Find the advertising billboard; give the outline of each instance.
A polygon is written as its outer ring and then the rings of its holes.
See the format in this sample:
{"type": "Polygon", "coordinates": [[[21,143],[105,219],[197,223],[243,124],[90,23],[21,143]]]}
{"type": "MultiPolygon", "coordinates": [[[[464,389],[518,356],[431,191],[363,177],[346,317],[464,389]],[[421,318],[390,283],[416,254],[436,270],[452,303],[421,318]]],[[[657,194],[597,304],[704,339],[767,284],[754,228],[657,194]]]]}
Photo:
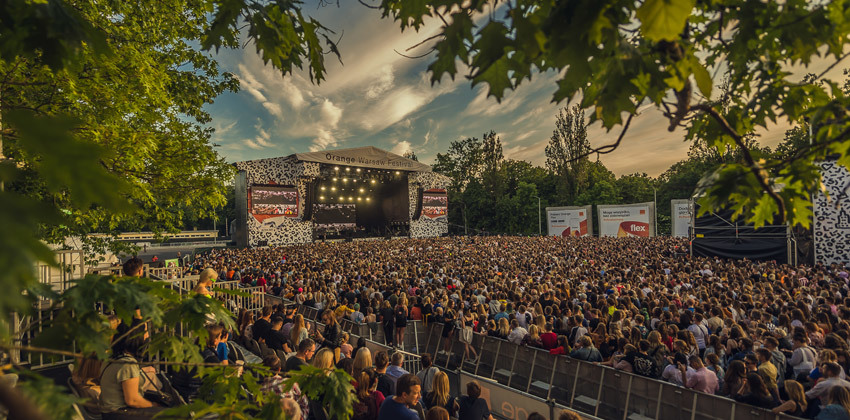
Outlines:
{"type": "Polygon", "coordinates": [[[640,203],[620,205],[598,205],[598,215],[600,236],[615,237],[650,237],[655,235],[655,211],[653,202],[647,202],[645,203],[640,203]]]}
{"type": "Polygon", "coordinates": [[[671,201],[671,236],[678,237],[688,237],[691,224],[691,208],[690,201],[686,199],[675,199],[671,201]]]}
{"type": "Polygon", "coordinates": [[[581,207],[546,207],[547,223],[547,234],[550,236],[559,236],[563,237],[574,236],[592,236],[593,232],[593,225],[591,215],[592,211],[590,206],[585,206],[581,207]]]}

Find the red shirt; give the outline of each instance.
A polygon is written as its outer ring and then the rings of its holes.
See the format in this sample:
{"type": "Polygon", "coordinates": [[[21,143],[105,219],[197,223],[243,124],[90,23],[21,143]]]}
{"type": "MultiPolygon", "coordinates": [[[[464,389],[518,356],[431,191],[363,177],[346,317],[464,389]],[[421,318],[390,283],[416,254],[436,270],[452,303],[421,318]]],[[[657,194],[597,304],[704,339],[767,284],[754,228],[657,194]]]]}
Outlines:
{"type": "Polygon", "coordinates": [[[553,332],[548,332],[540,335],[540,338],[543,345],[543,348],[549,350],[553,349],[558,346],[557,339],[557,335],[553,332]]]}

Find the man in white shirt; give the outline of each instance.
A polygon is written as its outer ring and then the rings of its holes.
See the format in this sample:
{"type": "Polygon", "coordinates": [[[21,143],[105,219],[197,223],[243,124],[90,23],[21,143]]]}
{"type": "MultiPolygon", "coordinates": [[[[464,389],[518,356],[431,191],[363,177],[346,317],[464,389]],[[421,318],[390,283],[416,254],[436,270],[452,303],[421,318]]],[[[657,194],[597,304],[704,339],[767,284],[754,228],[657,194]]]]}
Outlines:
{"type": "Polygon", "coordinates": [[[518,321],[519,320],[515,319],[511,321],[511,327],[512,329],[507,338],[509,342],[519,345],[527,334],[528,333],[526,329],[520,326],[518,321]]]}
{"type": "Polygon", "coordinates": [[[841,386],[850,389],[850,381],[840,379],[841,370],[841,366],[833,362],[822,364],[821,368],[826,378],[817,383],[813,388],[806,392],[806,398],[811,399],[818,398],[823,399],[827,394],[830,388],[834,386],[841,386]]]}

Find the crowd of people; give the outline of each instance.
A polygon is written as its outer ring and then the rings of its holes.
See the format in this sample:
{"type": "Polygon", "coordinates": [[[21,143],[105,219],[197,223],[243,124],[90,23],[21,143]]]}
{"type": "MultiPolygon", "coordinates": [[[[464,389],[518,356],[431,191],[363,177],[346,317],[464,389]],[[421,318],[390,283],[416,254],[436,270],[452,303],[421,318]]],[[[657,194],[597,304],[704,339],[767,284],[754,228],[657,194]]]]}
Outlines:
{"type": "MultiPolygon", "coordinates": [[[[228,333],[248,347],[257,341],[264,364],[283,375],[305,363],[325,368],[339,367],[352,374],[358,398],[355,419],[438,418],[436,412],[464,420],[488,419],[490,410],[473,386],[462,396],[450,389],[446,374],[430,365],[431,355],[422,355],[422,372],[405,372],[401,352],[371,354],[363,343],[352,343],[338,323],[343,317],[383,328],[387,346],[404,348],[404,330],[411,320],[442,324],[442,351],[450,353],[456,340],[463,343],[464,359],[476,360],[481,354],[473,335],[486,335],[603,365],[799,417],[822,419],[850,419],[850,383],[844,377],[850,366],[850,290],[846,266],[794,267],[776,263],[689,257],[685,240],[670,238],[467,237],[310,244],[283,248],[215,249],[197,257],[187,271],[202,275],[195,292],[208,294],[214,280],[235,280],[251,286],[262,286],[269,293],[322,311],[323,329],[312,328],[291,306],[266,307],[255,319],[247,310],[238,314],[238,329],[228,333]]],[[[304,419],[322,419],[323,410],[296,394],[287,394],[288,409],[299,409],[304,419]]],[[[211,360],[227,361],[226,330],[224,339],[210,344],[204,354],[211,360]]]]}
{"type": "Polygon", "coordinates": [[[673,238],[575,238],[477,237],[342,243],[320,243],[276,249],[214,250],[196,259],[195,267],[213,267],[222,278],[265,287],[269,293],[328,312],[328,319],[346,317],[356,322],[376,323],[384,329],[388,345],[403,346],[404,329],[409,320],[444,323],[444,351],[450,351],[453,340],[463,341],[467,358],[476,359],[479,354],[468,334],[483,334],[659,379],[772,410],[812,418],[843,418],[850,407],[850,383],[843,378],[850,367],[850,291],[846,266],[795,267],[769,262],[689,257],[685,240],[673,238]]]}

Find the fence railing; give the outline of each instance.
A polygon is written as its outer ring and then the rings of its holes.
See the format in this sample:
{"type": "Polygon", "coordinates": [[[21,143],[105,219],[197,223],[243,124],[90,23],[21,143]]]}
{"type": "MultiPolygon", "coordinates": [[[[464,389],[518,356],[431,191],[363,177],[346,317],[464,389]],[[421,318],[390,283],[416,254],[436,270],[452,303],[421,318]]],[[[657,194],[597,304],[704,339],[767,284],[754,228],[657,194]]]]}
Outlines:
{"type": "MultiPolygon", "coordinates": [[[[444,369],[482,378],[514,391],[524,398],[529,396],[534,398],[518,401],[542,401],[556,408],[569,408],[601,418],[610,419],[680,419],[703,420],[721,418],[733,420],[788,420],[796,418],[738,402],[728,398],[708,394],[677,386],[670,383],[625,372],[608,367],[563,356],[552,355],[546,350],[518,345],[497,338],[474,334],[472,346],[481,354],[476,360],[472,354],[465,354],[464,344],[452,337],[448,342],[448,352],[444,349],[443,324],[432,323],[426,327],[417,321],[408,321],[408,328],[415,331],[405,336],[407,348],[417,348],[416,353],[429,353],[433,355],[435,365],[444,369]],[[425,339],[420,341],[419,330],[424,331],[425,339]]],[[[315,320],[320,311],[302,305],[297,309],[306,319],[315,320]]],[[[371,333],[372,329],[365,324],[352,323],[349,330],[371,333]]],[[[378,328],[378,335],[383,336],[382,328],[378,328]]]]}

